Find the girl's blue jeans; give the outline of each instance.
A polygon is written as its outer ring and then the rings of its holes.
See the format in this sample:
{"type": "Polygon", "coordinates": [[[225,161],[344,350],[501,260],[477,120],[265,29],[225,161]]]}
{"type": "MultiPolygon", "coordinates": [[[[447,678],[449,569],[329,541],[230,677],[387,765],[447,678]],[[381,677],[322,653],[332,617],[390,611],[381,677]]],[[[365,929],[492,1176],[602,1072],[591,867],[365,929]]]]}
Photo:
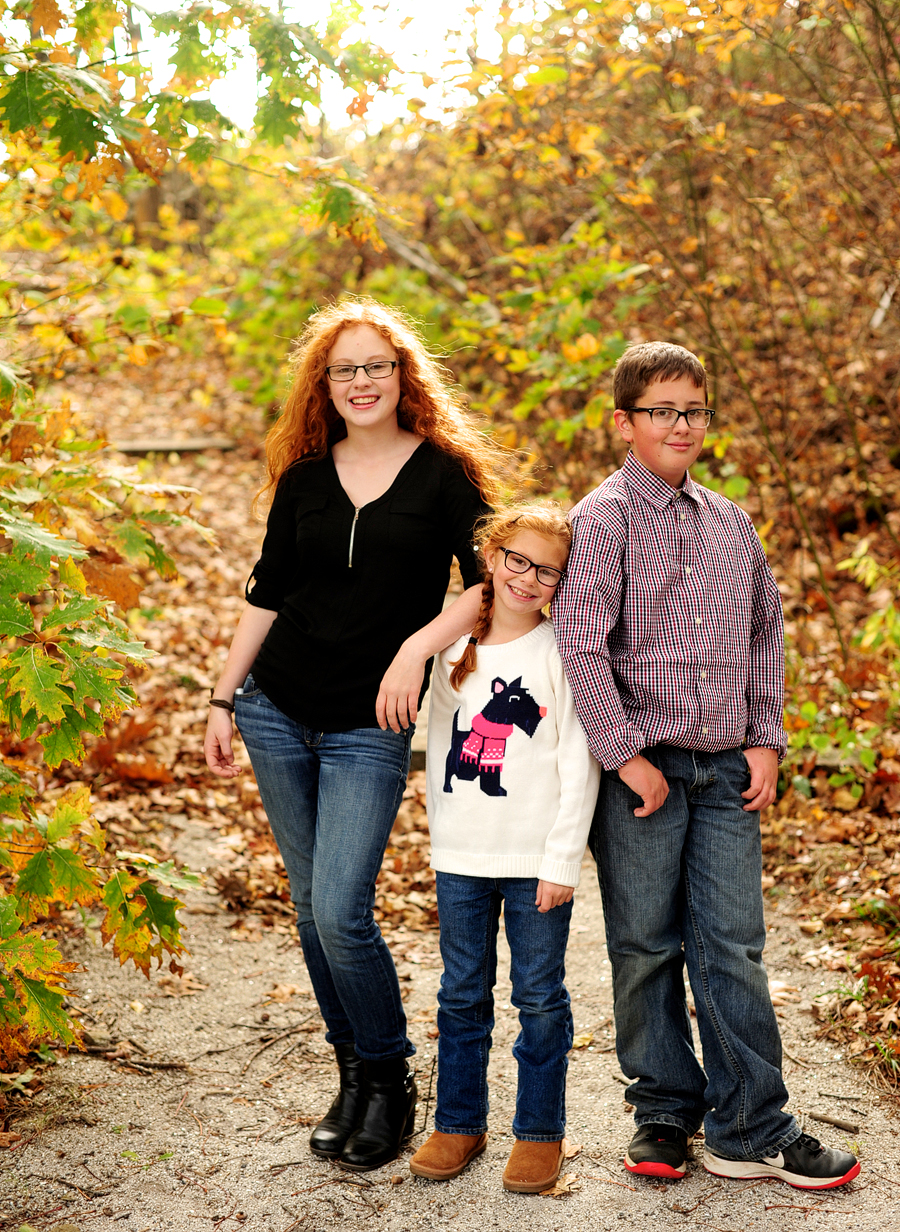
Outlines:
{"type": "Polygon", "coordinates": [[[289,718],[273,704],[248,676],[243,691],[235,694],[235,720],[248,751],[268,818],[289,878],[303,952],[330,1043],[353,1043],[359,1056],[370,1061],[415,1052],[408,1038],[395,966],[373,915],[376,879],[406,783],[412,727],[399,734],[374,727],[335,733],[317,732],[289,718]]]}
{"type": "Polygon", "coordinates": [[[518,1087],[513,1131],[517,1140],[558,1141],[564,1136],[567,1054],[572,1045],[573,1027],[569,995],[564,985],[564,960],[572,908],[571,902],[541,914],[535,905],[537,878],[485,878],[438,872],[436,877],[441,951],[444,967],[438,999],[439,1059],[435,1129],[447,1134],[478,1135],[486,1132],[489,1107],[487,1073],[494,1021],[493,994],[497,968],[497,935],[502,905],[511,959],[512,1002],[519,1011],[520,1031],[512,1050],[518,1065],[518,1087]]]}
{"type": "Polygon", "coordinates": [[[613,979],[617,1054],[623,1073],[634,1080],[625,1094],[635,1108],[636,1124],[661,1123],[680,1127],[691,1135],[704,1123],[706,1143],[715,1154],[740,1160],[777,1155],[801,1134],[797,1121],[783,1110],[788,1098],[781,1071],[782,1048],[762,958],[766,934],[761,885],[761,844],[758,812],[745,812],[742,793],[751,782],[747,762],[740,748],[710,754],[659,744],[642,751],[668,781],[669,794],[663,806],[648,817],[633,816],[642,801],[613,771],[604,771],[589,844],[598,864],[613,979]],[[703,1054],[702,1068],[695,1054],[683,976],[685,964],[693,993],[703,1054]]]}

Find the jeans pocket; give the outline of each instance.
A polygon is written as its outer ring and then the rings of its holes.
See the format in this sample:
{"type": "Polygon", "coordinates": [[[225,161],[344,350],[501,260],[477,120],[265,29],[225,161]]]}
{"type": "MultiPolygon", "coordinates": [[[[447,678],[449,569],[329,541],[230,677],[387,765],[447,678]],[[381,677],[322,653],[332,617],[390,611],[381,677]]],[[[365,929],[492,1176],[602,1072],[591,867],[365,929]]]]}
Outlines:
{"type": "Polygon", "coordinates": [[[248,673],[241,688],[236,689],[234,694],[235,702],[239,699],[246,700],[261,695],[262,691],[255,683],[252,673],[248,673]]]}

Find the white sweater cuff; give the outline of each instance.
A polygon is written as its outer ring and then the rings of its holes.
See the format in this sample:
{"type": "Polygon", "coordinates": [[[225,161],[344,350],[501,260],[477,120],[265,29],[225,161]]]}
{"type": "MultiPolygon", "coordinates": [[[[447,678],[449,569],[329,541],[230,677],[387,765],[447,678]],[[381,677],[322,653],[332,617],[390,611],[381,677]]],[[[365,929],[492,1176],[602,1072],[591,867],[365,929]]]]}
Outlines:
{"type": "Polygon", "coordinates": [[[579,884],[581,869],[581,862],[566,862],[555,860],[545,857],[541,862],[538,879],[556,884],[569,886],[575,888],[579,884]]]}

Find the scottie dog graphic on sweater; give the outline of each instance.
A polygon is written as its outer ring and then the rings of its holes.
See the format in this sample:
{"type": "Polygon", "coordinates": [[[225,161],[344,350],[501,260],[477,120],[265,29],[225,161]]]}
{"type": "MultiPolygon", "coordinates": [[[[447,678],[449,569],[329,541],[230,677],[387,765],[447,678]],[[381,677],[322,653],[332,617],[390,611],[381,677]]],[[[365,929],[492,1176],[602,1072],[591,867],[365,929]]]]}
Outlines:
{"type": "Polygon", "coordinates": [[[447,758],[443,791],[452,794],[452,777],[468,782],[480,777],[480,790],[490,796],[502,797],[508,795],[500,780],[507,741],[517,726],[531,739],[548,708],[539,705],[522,683],[520,676],[508,685],[501,677],[492,681],[492,695],[486,706],[474,717],[470,731],[460,731],[458,727],[458,708],[453,717],[451,745],[447,758]]]}

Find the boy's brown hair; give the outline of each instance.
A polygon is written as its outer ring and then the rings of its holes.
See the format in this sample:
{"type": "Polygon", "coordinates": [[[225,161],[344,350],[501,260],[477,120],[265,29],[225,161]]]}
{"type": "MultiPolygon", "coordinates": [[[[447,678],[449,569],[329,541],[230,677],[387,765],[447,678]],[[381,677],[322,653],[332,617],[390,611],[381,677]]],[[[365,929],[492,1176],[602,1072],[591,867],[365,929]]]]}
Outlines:
{"type": "Polygon", "coordinates": [[[704,401],[708,401],[707,378],[702,362],[691,352],[678,344],[659,341],[631,345],[618,360],[613,375],[613,392],[615,409],[631,408],[652,381],[673,379],[686,375],[698,388],[703,390],[704,401]]]}

